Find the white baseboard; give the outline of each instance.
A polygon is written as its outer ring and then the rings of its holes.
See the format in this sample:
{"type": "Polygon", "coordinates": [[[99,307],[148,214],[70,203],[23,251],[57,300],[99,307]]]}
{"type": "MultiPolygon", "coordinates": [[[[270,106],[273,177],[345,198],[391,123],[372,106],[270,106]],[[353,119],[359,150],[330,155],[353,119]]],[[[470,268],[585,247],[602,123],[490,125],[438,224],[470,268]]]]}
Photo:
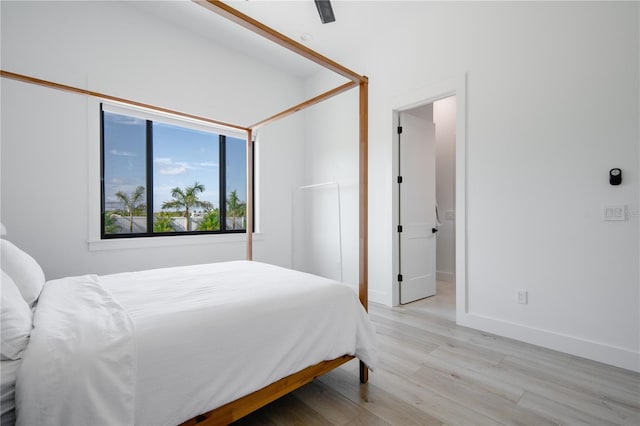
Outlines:
{"type": "Polygon", "coordinates": [[[456,282],[455,273],[442,271],[437,271],[436,274],[436,280],[440,281],[451,282],[456,282]]]}
{"type": "Polygon", "coordinates": [[[640,373],[640,353],[632,350],[563,334],[488,317],[482,315],[457,312],[457,324],[536,345],[600,362],[640,373]]]}
{"type": "Polygon", "coordinates": [[[391,306],[390,299],[388,293],[380,291],[372,290],[368,290],[369,301],[383,305],[387,306],[391,306]]]}
{"type": "MultiPolygon", "coordinates": [[[[368,301],[371,302],[387,306],[391,306],[387,292],[378,291],[369,289],[368,292],[368,301]]],[[[345,283],[351,287],[357,295],[359,292],[359,288],[357,284],[345,283]]]]}

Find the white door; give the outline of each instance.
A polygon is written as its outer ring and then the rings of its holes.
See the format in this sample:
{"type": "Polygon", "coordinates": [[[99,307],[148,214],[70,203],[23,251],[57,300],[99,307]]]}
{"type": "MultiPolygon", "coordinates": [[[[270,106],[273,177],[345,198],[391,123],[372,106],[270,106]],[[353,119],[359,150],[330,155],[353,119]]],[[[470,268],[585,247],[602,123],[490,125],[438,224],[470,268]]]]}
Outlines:
{"type": "Polygon", "coordinates": [[[401,232],[399,232],[400,244],[400,269],[399,273],[400,303],[404,304],[436,294],[436,234],[437,230],[435,204],[436,195],[435,168],[435,125],[431,122],[408,113],[402,113],[400,119],[402,132],[399,136],[399,168],[402,179],[400,186],[400,218],[401,232]]]}

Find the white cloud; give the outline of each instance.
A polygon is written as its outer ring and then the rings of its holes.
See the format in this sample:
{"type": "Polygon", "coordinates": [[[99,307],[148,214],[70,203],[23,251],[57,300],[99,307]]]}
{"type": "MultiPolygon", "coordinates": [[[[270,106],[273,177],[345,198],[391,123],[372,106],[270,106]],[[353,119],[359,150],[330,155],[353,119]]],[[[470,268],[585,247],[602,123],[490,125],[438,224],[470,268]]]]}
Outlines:
{"type": "Polygon", "coordinates": [[[202,167],[219,167],[219,164],[215,162],[200,162],[202,163],[198,163],[195,165],[202,167]]]}
{"type": "Polygon", "coordinates": [[[177,165],[174,167],[169,167],[161,168],[159,171],[160,174],[165,175],[177,175],[182,174],[186,172],[188,168],[184,165],[177,165]]]}
{"type": "Polygon", "coordinates": [[[128,157],[137,157],[137,154],[131,152],[125,151],[121,151],[113,149],[110,152],[112,155],[128,157]]]}
{"type": "Polygon", "coordinates": [[[158,172],[163,175],[179,175],[184,173],[193,168],[189,163],[183,162],[175,162],[172,158],[168,158],[156,157],[153,161],[159,166],[158,172]]]}

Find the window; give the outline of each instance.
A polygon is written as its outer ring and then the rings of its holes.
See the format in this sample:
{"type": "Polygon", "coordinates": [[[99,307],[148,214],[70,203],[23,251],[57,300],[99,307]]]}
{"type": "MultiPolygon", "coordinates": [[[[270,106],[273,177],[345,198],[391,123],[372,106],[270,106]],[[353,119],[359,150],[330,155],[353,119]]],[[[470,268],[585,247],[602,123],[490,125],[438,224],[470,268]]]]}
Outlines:
{"type": "Polygon", "coordinates": [[[102,136],[101,159],[102,194],[101,235],[103,239],[213,233],[246,232],[246,142],[241,133],[218,128],[206,124],[103,103],[101,107],[101,132],[102,136]]]}

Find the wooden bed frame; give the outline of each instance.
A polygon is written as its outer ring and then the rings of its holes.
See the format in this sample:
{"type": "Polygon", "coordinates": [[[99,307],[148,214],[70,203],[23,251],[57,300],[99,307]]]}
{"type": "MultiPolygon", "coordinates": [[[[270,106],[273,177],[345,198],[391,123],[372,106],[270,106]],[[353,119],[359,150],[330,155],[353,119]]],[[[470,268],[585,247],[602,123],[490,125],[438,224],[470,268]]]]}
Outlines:
{"type": "MultiPolygon", "coordinates": [[[[193,118],[221,126],[232,128],[246,132],[247,149],[247,165],[253,164],[253,132],[258,128],[328,99],[355,87],[359,87],[359,299],[364,308],[368,310],[368,77],[360,75],[314,51],[218,0],[191,0],[196,3],[293,52],[347,78],[349,82],[249,126],[241,126],[135,101],[6,71],[0,70],[1,77],[61,90],[128,104],[189,118],[193,118]]],[[[227,424],[237,420],[317,378],[322,375],[353,359],[353,356],[346,355],[332,360],[328,360],[304,369],[234,401],[184,422],[181,426],[194,425],[210,425],[227,424]]],[[[246,256],[247,260],[253,260],[252,240],[253,228],[253,168],[247,166],[247,243],[246,256]]],[[[360,360],[360,383],[368,383],[368,370],[365,364],[360,360]]]]}
{"type": "Polygon", "coordinates": [[[180,426],[207,425],[226,425],[240,419],[256,410],[312,381],[316,378],[328,372],[353,359],[353,356],[345,355],[344,356],[308,367],[300,371],[271,384],[248,395],[226,404],[218,408],[195,417],[181,424],[180,426]]]}

